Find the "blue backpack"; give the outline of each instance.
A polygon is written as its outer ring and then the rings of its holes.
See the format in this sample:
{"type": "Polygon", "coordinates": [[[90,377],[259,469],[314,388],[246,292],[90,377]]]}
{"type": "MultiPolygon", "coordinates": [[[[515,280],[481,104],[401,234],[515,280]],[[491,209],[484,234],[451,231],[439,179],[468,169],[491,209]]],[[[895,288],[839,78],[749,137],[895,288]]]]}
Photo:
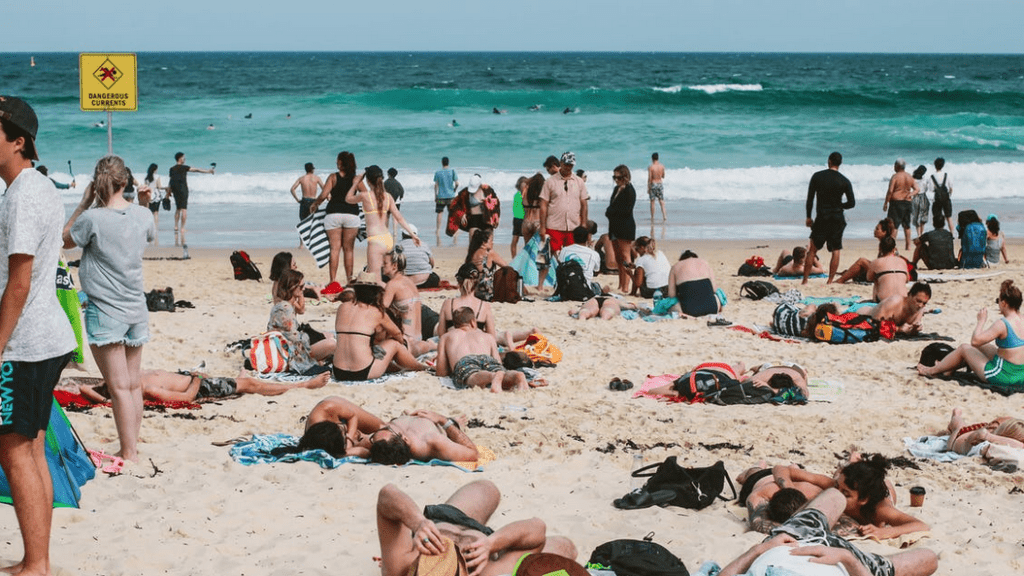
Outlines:
{"type": "Polygon", "coordinates": [[[984,266],[984,259],[987,240],[986,226],[978,222],[973,222],[965,227],[961,241],[962,253],[961,268],[980,268],[984,266]]]}

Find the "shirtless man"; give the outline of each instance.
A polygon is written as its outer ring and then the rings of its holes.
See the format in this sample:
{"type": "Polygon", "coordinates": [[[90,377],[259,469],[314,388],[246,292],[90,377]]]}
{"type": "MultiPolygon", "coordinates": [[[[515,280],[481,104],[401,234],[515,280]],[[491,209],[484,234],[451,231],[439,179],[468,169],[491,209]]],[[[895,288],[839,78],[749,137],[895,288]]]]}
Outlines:
{"type": "Polygon", "coordinates": [[[411,459],[426,461],[437,459],[456,462],[474,462],[479,458],[476,446],[461,429],[461,424],[453,419],[427,410],[417,410],[395,418],[369,435],[369,459],[378,464],[401,465],[406,463],[411,459]]]}
{"type": "Polygon", "coordinates": [[[652,162],[648,168],[648,180],[647,185],[650,202],[651,220],[653,223],[655,212],[655,199],[659,202],[661,209],[663,223],[668,219],[665,210],[663,187],[663,182],[665,174],[665,166],[659,162],[659,154],[656,152],[651,155],[652,162]]]}
{"type": "MultiPolygon", "coordinates": [[[[192,402],[199,398],[221,398],[241,394],[256,394],[266,396],[276,396],[293,389],[303,388],[314,389],[323,387],[329,379],[330,374],[326,372],[308,380],[291,383],[271,382],[248,376],[243,372],[234,378],[218,377],[211,377],[198,373],[184,373],[159,370],[146,370],[141,373],[144,399],[161,402],[192,402]]],[[[88,385],[79,385],[79,392],[82,396],[96,403],[104,403],[109,401],[109,393],[105,384],[96,386],[88,385]]]]}
{"type": "Polygon", "coordinates": [[[911,287],[908,295],[904,297],[898,296],[892,296],[883,300],[877,305],[860,309],[860,313],[869,315],[878,320],[889,320],[897,324],[899,333],[914,334],[920,331],[925,307],[931,298],[931,290],[929,284],[918,282],[911,287]]]}
{"type": "Polygon", "coordinates": [[[773,468],[768,466],[764,460],[756,466],[748,469],[737,476],[737,480],[742,486],[737,503],[747,506],[748,514],[748,522],[750,530],[768,533],[788,518],[823,490],[811,482],[791,482],[787,488],[782,488],[777,484],[773,475],[773,468]]]}
{"type": "MultiPolygon", "coordinates": [[[[802,277],[805,267],[805,260],[807,252],[806,248],[801,246],[793,247],[793,251],[783,250],[780,255],[775,267],[772,270],[773,274],[784,277],[802,277]]],[[[810,274],[820,274],[824,272],[819,260],[816,258],[812,264],[810,274]]]]}
{"type": "Polygon", "coordinates": [[[297,179],[290,190],[293,197],[300,205],[299,216],[301,220],[306,218],[310,213],[310,209],[317,197],[317,189],[323,189],[324,185],[322,181],[314,172],[315,169],[313,163],[306,163],[304,167],[305,169],[305,174],[297,179]],[[301,200],[296,193],[296,189],[301,186],[302,195],[301,200]]]}
{"type": "Polygon", "coordinates": [[[919,188],[913,177],[905,171],[906,165],[905,160],[898,158],[894,164],[895,174],[891,177],[883,205],[883,211],[887,212],[887,216],[892,219],[897,228],[903,228],[905,237],[905,249],[909,252],[911,248],[910,231],[910,223],[912,207],[911,199],[919,193],[919,188]]]}
{"type": "Polygon", "coordinates": [[[894,296],[904,297],[907,293],[907,284],[909,277],[907,261],[896,253],[896,243],[894,238],[886,236],[879,240],[878,258],[869,262],[864,258],[860,259],[839,277],[838,283],[844,283],[863,274],[863,279],[874,283],[873,287],[872,298],[876,303],[894,296]]]}
{"type": "Polygon", "coordinates": [[[438,556],[459,553],[464,558],[470,576],[492,576],[512,573],[524,554],[544,552],[575,559],[578,552],[570,540],[560,536],[547,536],[545,523],[537,518],[516,521],[496,530],[485,526],[500,502],[500,491],[491,481],[477,480],[459,488],[444,504],[421,507],[408,495],[392,484],[386,485],[379,493],[376,510],[381,556],[381,576],[406,576],[423,556],[438,556]]]}
{"type": "Polygon", "coordinates": [[[528,390],[528,385],[525,376],[522,372],[515,370],[506,371],[501,363],[495,338],[477,327],[474,311],[468,307],[461,307],[453,312],[454,328],[445,332],[439,339],[436,372],[438,376],[450,376],[458,389],[474,387],[483,388],[489,387],[494,394],[504,389],[513,390],[528,390]]]}

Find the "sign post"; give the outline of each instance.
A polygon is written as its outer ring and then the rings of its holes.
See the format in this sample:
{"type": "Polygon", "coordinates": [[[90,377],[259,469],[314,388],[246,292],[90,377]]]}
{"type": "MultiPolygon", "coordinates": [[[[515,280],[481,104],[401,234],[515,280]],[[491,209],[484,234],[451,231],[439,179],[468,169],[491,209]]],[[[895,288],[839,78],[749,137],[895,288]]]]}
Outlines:
{"type": "Polygon", "coordinates": [[[80,107],[82,111],[107,111],[108,154],[112,154],[112,111],[137,111],[138,104],[137,59],[134,53],[80,53],[79,66],[80,70],[80,107]]]}

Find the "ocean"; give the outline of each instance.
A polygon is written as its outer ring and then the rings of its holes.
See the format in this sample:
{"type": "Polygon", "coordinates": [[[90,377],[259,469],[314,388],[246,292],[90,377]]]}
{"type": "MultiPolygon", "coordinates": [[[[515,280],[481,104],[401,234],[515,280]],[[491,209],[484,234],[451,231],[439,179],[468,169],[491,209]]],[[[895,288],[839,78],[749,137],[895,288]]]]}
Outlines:
{"type": "MultiPolygon", "coordinates": [[[[194,246],[255,248],[293,245],[297,206],[288,191],[307,161],[326,179],[340,150],[353,151],[360,166],[396,167],[406,192],[403,213],[422,229],[433,230],[432,175],[447,155],[464,184],[474,172],[495,188],[507,209],[499,239],[508,239],[514,181],[539,170],[545,157],[571,149],[589,178],[592,217],[604,228],[603,210],[612,189],[611,169],[622,163],[630,167],[640,197],[635,211],[641,232],[650,222],[645,169],[655,151],[668,168],[665,186],[670,222],[657,233],[667,238],[806,238],[803,222],[807,182],[833,149],[844,153],[842,172],[852,180],[858,204],[849,214],[848,237],[868,238],[877,222],[894,159],[906,158],[909,170],[943,156],[954,187],[953,208],[998,214],[1008,236],[1024,235],[1024,57],[1015,55],[553,53],[138,53],[139,111],[113,113],[113,146],[141,181],[149,163],[157,163],[164,182],[175,153],[182,150],[193,167],[218,166],[216,175],[190,175],[189,243],[194,246]]],[[[107,151],[106,113],[79,110],[77,53],[0,54],[0,92],[25,97],[40,115],[39,152],[55,179],[86,183],[95,161],[107,151]]],[[[161,217],[162,243],[169,242],[170,214],[161,217]]],[[[81,193],[72,189],[63,193],[69,212],[81,193]]]]}

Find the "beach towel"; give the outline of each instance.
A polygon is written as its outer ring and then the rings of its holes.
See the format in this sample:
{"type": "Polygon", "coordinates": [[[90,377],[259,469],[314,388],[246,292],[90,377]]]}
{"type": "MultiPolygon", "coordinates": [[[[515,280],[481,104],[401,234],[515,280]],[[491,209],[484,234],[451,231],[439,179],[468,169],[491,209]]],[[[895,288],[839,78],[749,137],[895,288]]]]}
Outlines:
{"type": "MultiPolygon", "coordinates": [[[[333,378],[327,383],[348,386],[378,386],[393,381],[401,380],[413,377],[417,373],[413,372],[399,372],[395,373],[389,373],[375,379],[355,381],[338,381],[333,378]]],[[[271,382],[276,382],[293,383],[307,380],[311,377],[293,372],[282,372],[280,373],[262,374],[256,375],[259,379],[271,382]]]]}
{"type": "MultiPolygon", "coordinates": [[[[863,298],[858,296],[838,297],[817,297],[809,296],[802,299],[800,302],[806,305],[820,305],[828,303],[835,303],[837,307],[850,306],[863,302],[863,298]]],[[[867,304],[873,304],[875,303],[867,302],[867,304]]]]}
{"type": "Polygon", "coordinates": [[[771,302],[775,304],[787,303],[795,305],[801,303],[803,296],[799,289],[793,288],[783,292],[781,292],[770,294],[763,299],[764,301],[771,302]]]}
{"type": "MultiPolygon", "coordinates": [[[[68,411],[77,412],[85,411],[95,407],[112,407],[109,401],[102,403],[94,403],[77,393],[55,389],[53,393],[54,397],[62,408],[68,409],[68,411]]],[[[175,401],[159,401],[145,400],[143,404],[144,410],[156,411],[161,412],[167,409],[179,409],[196,410],[201,409],[201,405],[195,402],[175,401]]]]}
{"type": "Polygon", "coordinates": [[[810,400],[816,402],[836,402],[845,398],[846,391],[845,386],[842,382],[824,379],[825,378],[808,378],[808,388],[810,400]]]}
{"type": "MultiPolygon", "coordinates": [[[[539,371],[532,368],[523,367],[517,369],[524,374],[528,382],[532,382],[542,376],[539,371]]],[[[457,387],[451,377],[445,376],[439,376],[438,379],[441,385],[446,388],[453,390],[462,390],[457,387]]]]}
{"type": "MultiPolygon", "coordinates": [[[[237,462],[247,466],[262,463],[272,463],[276,462],[287,463],[302,461],[314,462],[326,469],[334,469],[344,464],[372,464],[368,459],[354,456],[335,458],[322,450],[309,450],[304,452],[283,454],[276,457],[272,452],[277,448],[297,446],[299,438],[288,434],[274,434],[266,435],[254,434],[251,440],[234,444],[229,451],[230,456],[237,462]]],[[[475,468],[468,468],[458,463],[435,459],[428,461],[411,460],[407,465],[442,466],[454,467],[466,472],[482,471],[482,467],[477,462],[475,468]]],[[[493,461],[493,451],[490,454],[493,461]]]]}
{"type": "MultiPolygon", "coordinates": [[[[776,280],[802,280],[804,276],[800,275],[791,276],[776,274],[772,277],[776,280]]],[[[826,273],[809,274],[808,278],[813,278],[817,279],[822,278],[828,278],[826,273]]]]}
{"type": "Polygon", "coordinates": [[[315,259],[318,268],[322,268],[328,265],[330,256],[330,248],[328,240],[323,224],[323,220],[326,214],[326,209],[321,209],[301,220],[296,226],[300,238],[303,244],[315,259]]]}
{"type": "Polygon", "coordinates": [[[67,264],[61,259],[58,263],[56,275],[56,291],[57,297],[72,327],[77,344],[72,357],[71,361],[81,365],[85,361],[84,352],[83,328],[81,304],[77,293],[67,264]]]}
{"type": "Polygon", "coordinates": [[[969,456],[979,456],[982,450],[990,442],[984,442],[974,445],[967,456],[947,450],[948,435],[940,436],[925,435],[916,438],[904,437],[903,442],[909,453],[917,458],[925,458],[941,462],[953,462],[969,456]]]}

